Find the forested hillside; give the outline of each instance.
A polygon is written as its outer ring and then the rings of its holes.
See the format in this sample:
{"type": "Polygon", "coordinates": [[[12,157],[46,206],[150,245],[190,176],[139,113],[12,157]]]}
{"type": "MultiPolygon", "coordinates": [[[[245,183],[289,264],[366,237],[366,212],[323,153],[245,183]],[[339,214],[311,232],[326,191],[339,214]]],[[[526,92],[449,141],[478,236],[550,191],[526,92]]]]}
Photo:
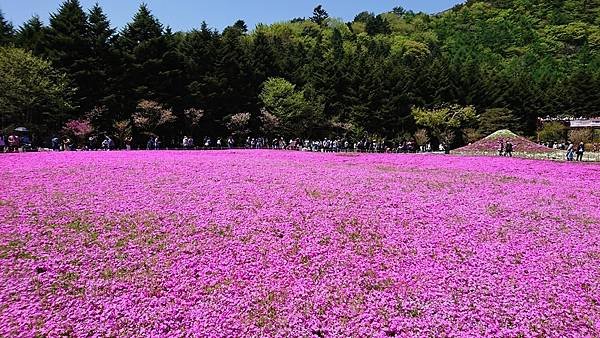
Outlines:
{"type": "Polygon", "coordinates": [[[0,83],[0,107],[3,129],[25,124],[44,137],[61,131],[68,120],[90,121],[96,131],[120,135],[132,133],[135,138],[148,133],[170,135],[227,135],[239,127],[240,115],[249,133],[307,137],[375,135],[387,139],[408,138],[416,129],[411,107],[431,108],[450,105],[473,106],[479,115],[479,123],[474,127],[483,133],[506,128],[528,135],[535,135],[538,116],[600,116],[600,0],[557,0],[471,1],[436,15],[417,13],[398,8],[382,14],[359,13],[352,22],[343,22],[319,6],[311,16],[249,29],[241,20],[220,32],[203,23],[190,32],[174,32],[143,5],[124,28],[115,29],[99,6],[85,11],[77,0],[66,0],[52,16],[47,27],[36,16],[18,28],[1,18],[0,43],[4,46],[1,61],[14,67],[20,48],[50,62],[55,71],[46,86],[66,89],[48,99],[40,88],[23,88],[25,82],[34,87],[37,81],[20,81],[34,71],[13,72],[0,83]],[[148,107],[140,104],[143,100],[154,104],[156,115],[147,116],[148,107]],[[22,95],[39,95],[34,100],[22,99],[22,95]],[[62,86],[62,73],[69,86],[62,86]],[[26,105],[14,103],[20,100],[28,101],[26,105]]]}

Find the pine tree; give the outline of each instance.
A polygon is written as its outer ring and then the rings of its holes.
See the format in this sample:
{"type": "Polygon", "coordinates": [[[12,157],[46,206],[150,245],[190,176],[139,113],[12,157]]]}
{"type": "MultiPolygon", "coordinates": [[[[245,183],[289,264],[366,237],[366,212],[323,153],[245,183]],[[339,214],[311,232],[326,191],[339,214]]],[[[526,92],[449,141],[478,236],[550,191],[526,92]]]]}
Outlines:
{"type": "Polygon", "coordinates": [[[371,16],[367,19],[365,28],[367,33],[370,35],[385,34],[389,34],[391,31],[388,22],[380,15],[375,17],[371,16]]]}
{"type": "Polygon", "coordinates": [[[597,88],[600,83],[599,81],[600,77],[585,69],[581,69],[565,82],[565,95],[563,98],[566,106],[565,113],[571,116],[578,117],[596,117],[600,115],[600,95],[597,88]]]}
{"type": "Polygon", "coordinates": [[[115,29],[110,27],[110,22],[100,6],[97,4],[89,11],[88,26],[88,31],[94,53],[103,55],[109,49],[115,34],[115,29]]]}
{"type": "Polygon", "coordinates": [[[31,51],[34,55],[39,56],[44,53],[44,44],[46,29],[43,24],[38,15],[31,18],[21,26],[17,32],[15,37],[15,41],[16,45],[24,49],[31,51]]]}
{"type": "Polygon", "coordinates": [[[74,99],[77,111],[81,114],[89,110],[95,106],[95,94],[91,88],[95,79],[90,72],[92,66],[89,61],[92,53],[88,32],[87,16],[80,4],[79,0],[67,0],[61,4],[57,13],[51,14],[50,19],[50,25],[45,38],[45,54],[59,70],[63,71],[68,74],[77,91],[74,99]]]}
{"type": "Polygon", "coordinates": [[[259,31],[254,34],[254,38],[252,42],[251,49],[250,66],[253,73],[253,84],[256,89],[258,94],[260,85],[270,77],[278,77],[279,73],[273,49],[271,43],[265,34],[259,31]]]}
{"type": "Polygon", "coordinates": [[[151,12],[146,5],[142,4],[130,23],[128,23],[119,36],[117,44],[122,54],[123,73],[119,80],[122,106],[123,111],[132,113],[140,99],[159,100],[158,93],[160,85],[164,80],[159,75],[162,65],[162,59],[167,50],[167,45],[163,35],[164,30],[163,26],[151,12]]]}
{"type": "Polygon", "coordinates": [[[217,120],[222,121],[226,116],[243,112],[247,112],[258,111],[258,101],[253,93],[251,82],[251,72],[248,58],[249,50],[242,43],[242,38],[244,34],[243,29],[235,25],[225,29],[222,36],[222,41],[218,52],[217,67],[217,71],[214,75],[213,81],[219,82],[219,104],[221,113],[216,116],[217,120]]]}
{"type": "Polygon", "coordinates": [[[319,25],[323,25],[325,22],[329,17],[328,13],[325,10],[322,5],[318,5],[314,10],[313,12],[313,16],[311,17],[311,21],[319,25]]]}
{"type": "Polygon", "coordinates": [[[154,15],[150,11],[146,4],[141,4],[137,12],[134,16],[132,22],[127,24],[120,36],[120,44],[123,49],[131,54],[135,52],[136,47],[153,41],[162,37],[164,27],[154,15]]]}
{"type": "Polygon", "coordinates": [[[90,102],[97,106],[105,106],[110,109],[104,113],[109,113],[103,118],[104,122],[103,129],[109,129],[112,125],[111,120],[116,117],[110,113],[118,110],[118,106],[114,99],[113,94],[116,90],[114,83],[117,77],[120,61],[116,52],[112,47],[115,35],[115,29],[111,28],[110,22],[100,6],[97,3],[89,12],[87,27],[88,37],[90,44],[91,52],[87,63],[90,65],[89,76],[94,79],[90,84],[90,102]]]}
{"type": "Polygon", "coordinates": [[[12,24],[6,20],[5,20],[3,12],[0,9],[0,46],[8,45],[9,44],[13,42],[14,34],[14,29],[12,24]]]}
{"type": "Polygon", "coordinates": [[[177,114],[181,115],[185,107],[184,98],[187,94],[186,84],[185,63],[185,56],[180,51],[179,45],[182,43],[183,39],[179,34],[174,34],[168,26],[163,36],[165,52],[162,57],[160,68],[158,76],[163,79],[156,88],[158,100],[168,105],[174,109],[177,114]]]}
{"type": "Polygon", "coordinates": [[[215,31],[208,28],[207,24],[203,21],[200,30],[195,30],[185,35],[182,42],[179,46],[180,52],[185,58],[185,68],[187,90],[189,94],[185,99],[186,106],[207,109],[208,99],[212,90],[208,88],[208,83],[206,79],[211,74],[215,72],[215,66],[218,47],[219,49],[219,34],[215,31]]]}

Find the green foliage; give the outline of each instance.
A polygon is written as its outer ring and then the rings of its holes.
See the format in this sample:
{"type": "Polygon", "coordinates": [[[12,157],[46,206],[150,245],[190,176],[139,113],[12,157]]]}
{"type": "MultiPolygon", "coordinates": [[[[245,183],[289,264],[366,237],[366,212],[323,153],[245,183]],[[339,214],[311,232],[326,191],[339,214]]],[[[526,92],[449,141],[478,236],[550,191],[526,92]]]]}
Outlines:
{"type": "Polygon", "coordinates": [[[39,56],[44,53],[44,42],[45,38],[46,30],[42,22],[38,16],[34,16],[23,24],[18,30],[15,37],[15,44],[19,47],[31,51],[34,55],[39,56]]]}
{"type": "Polygon", "coordinates": [[[276,118],[280,120],[285,131],[291,136],[295,135],[310,136],[311,132],[314,132],[313,127],[317,126],[320,118],[320,108],[318,103],[310,101],[304,91],[297,90],[295,85],[282,78],[271,78],[264,83],[260,97],[266,109],[273,114],[276,118]]]}
{"type": "Polygon", "coordinates": [[[566,138],[567,134],[567,127],[559,122],[550,122],[544,124],[542,128],[538,134],[539,139],[543,142],[550,142],[555,143],[564,142],[566,138]]]}
{"type": "Polygon", "coordinates": [[[131,23],[128,23],[120,35],[120,47],[131,53],[135,53],[137,48],[143,48],[144,46],[161,37],[163,33],[163,25],[154,16],[149,9],[146,4],[141,4],[136,14],[135,14],[131,23]]]}
{"type": "Polygon", "coordinates": [[[14,30],[13,25],[9,22],[5,20],[3,12],[0,9],[0,46],[8,45],[9,44],[13,42],[14,34],[14,30]]]}
{"type": "Polygon", "coordinates": [[[487,109],[480,115],[480,120],[479,132],[486,136],[491,134],[499,130],[510,130],[514,132],[521,133],[522,131],[522,123],[519,118],[510,109],[504,108],[493,108],[487,109]]]}
{"type": "Polygon", "coordinates": [[[313,14],[312,18],[311,16],[311,21],[319,25],[323,25],[325,22],[329,17],[328,13],[325,10],[322,6],[323,5],[319,5],[314,9],[313,14]]]}
{"type": "Polygon", "coordinates": [[[447,151],[455,140],[461,130],[473,125],[477,121],[478,117],[474,108],[470,106],[463,107],[456,105],[432,109],[425,109],[416,107],[412,109],[412,113],[417,125],[427,129],[433,137],[437,138],[447,151]]]}
{"type": "Polygon", "coordinates": [[[60,129],[71,108],[69,100],[71,92],[65,75],[58,72],[51,66],[50,62],[40,59],[21,49],[9,47],[0,47],[0,98],[0,112],[2,112],[2,129],[9,129],[9,127],[24,126],[29,127],[37,135],[45,136],[60,129]]]}
{"type": "MultiPolygon", "coordinates": [[[[51,17],[48,28],[36,16],[22,25],[14,35],[12,26],[0,15],[0,44],[12,43],[50,61],[55,68],[64,73],[74,89],[72,119],[83,119],[96,107],[106,107],[91,121],[97,131],[118,134],[127,123],[134,137],[145,131],[135,126],[133,119],[140,99],[152,100],[172,109],[175,120],[167,129],[173,132],[186,132],[198,138],[205,135],[221,136],[229,132],[232,115],[249,114],[244,134],[349,135],[370,134],[396,140],[417,131],[410,107],[472,106],[482,114],[479,126],[467,132],[473,137],[506,128],[531,136],[535,135],[539,117],[566,115],[588,117],[600,115],[600,4],[596,1],[560,1],[516,0],[470,1],[435,16],[397,8],[385,13],[360,12],[350,24],[331,18],[321,5],[317,7],[310,18],[259,26],[251,32],[241,19],[219,33],[204,24],[190,32],[173,32],[156,18],[146,5],[142,5],[129,23],[117,34],[98,4],[85,12],[78,0],[66,0],[51,17]],[[202,123],[190,123],[186,113],[191,108],[202,112],[202,123]]],[[[461,126],[447,133],[429,134],[434,139],[453,134],[449,143],[461,143],[467,131],[461,126]]],[[[54,123],[43,119],[39,128],[54,123]]],[[[54,129],[59,132],[63,122],[54,129]]]]}
{"type": "Polygon", "coordinates": [[[50,15],[50,25],[45,35],[44,39],[45,45],[44,56],[48,57],[56,68],[68,75],[77,92],[74,103],[84,111],[91,109],[94,106],[93,99],[87,100],[94,94],[88,86],[95,80],[89,75],[89,70],[92,65],[89,59],[91,52],[90,44],[88,36],[87,16],[80,4],[79,0],[68,0],[62,3],[57,13],[50,15]]]}

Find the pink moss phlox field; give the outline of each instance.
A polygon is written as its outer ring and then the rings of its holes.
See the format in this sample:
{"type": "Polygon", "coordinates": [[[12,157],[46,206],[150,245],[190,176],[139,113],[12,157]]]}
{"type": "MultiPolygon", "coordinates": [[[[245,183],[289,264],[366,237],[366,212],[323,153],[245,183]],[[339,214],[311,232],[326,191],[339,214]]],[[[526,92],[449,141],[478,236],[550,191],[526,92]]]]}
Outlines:
{"type": "Polygon", "coordinates": [[[112,336],[139,337],[190,336],[207,337],[286,336],[509,337],[600,337],[600,166],[501,158],[400,155],[346,155],[261,151],[224,152],[113,152],[18,154],[0,156],[0,336],[112,336]]]}
{"type": "MultiPolygon", "coordinates": [[[[500,138],[486,138],[453,151],[455,153],[473,153],[488,152],[493,153],[497,152],[500,147],[500,138]]],[[[503,141],[511,141],[513,144],[514,151],[520,153],[550,153],[555,151],[555,150],[533,142],[523,137],[514,135],[516,136],[503,141]]]]}

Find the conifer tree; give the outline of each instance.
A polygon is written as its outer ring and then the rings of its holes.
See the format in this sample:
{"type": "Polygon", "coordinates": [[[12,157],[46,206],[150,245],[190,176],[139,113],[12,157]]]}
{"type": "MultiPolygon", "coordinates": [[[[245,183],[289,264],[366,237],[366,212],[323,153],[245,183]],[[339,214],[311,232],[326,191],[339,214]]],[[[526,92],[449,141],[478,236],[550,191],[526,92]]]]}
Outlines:
{"type": "Polygon", "coordinates": [[[59,70],[68,74],[73,85],[76,89],[76,93],[74,99],[75,109],[81,114],[93,108],[95,104],[95,94],[93,88],[95,79],[93,75],[90,71],[92,67],[90,60],[92,53],[88,32],[87,16],[80,4],[79,0],[65,0],[61,5],[56,13],[51,14],[50,19],[50,25],[45,36],[45,54],[59,70]]]}
{"type": "Polygon", "coordinates": [[[6,20],[5,20],[3,12],[0,9],[0,46],[8,45],[9,44],[13,42],[14,34],[14,28],[12,24],[6,20]]]}
{"type": "Polygon", "coordinates": [[[39,17],[40,16],[35,15],[22,25],[18,30],[15,36],[15,42],[18,47],[31,51],[34,55],[39,56],[44,53],[44,42],[46,31],[46,29],[43,24],[39,17]]]}
{"type": "Polygon", "coordinates": [[[167,50],[167,45],[163,36],[164,28],[158,19],[154,16],[146,5],[142,4],[131,22],[127,24],[119,36],[117,44],[122,54],[122,62],[124,69],[119,80],[122,106],[125,111],[132,112],[139,101],[143,99],[158,100],[158,92],[160,84],[165,80],[160,77],[163,56],[167,50]]]}
{"type": "Polygon", "coordinates": [[[311,21],[319,25],[323,25],[325,21],[329,18],[329,16],[327,12],[323,7],[322,5],[318,5],[314,10],[313,12],[313,16],[311,17],[311,21]]]}
{"type": "Polygon", "coordinates": [[[119,110],[118,104],[115,102],[114,93],[118,90],[115,86],[115,82],[119,72],[120,60],[117,53],[112,46],[115,36],[115,29],[111,27],[110,22],[100,6],[97,3],[89,12],[87,28],[91,51],[88,61],[90,66],[89,75],[94,80],[90,82],[91,103],[98,107],[105,107],[109,109],[100,110],[104,113],[102,120],[104,128],[109,128],[114,124],[110,121],[116,117],[114,112],[119,110]]]}

